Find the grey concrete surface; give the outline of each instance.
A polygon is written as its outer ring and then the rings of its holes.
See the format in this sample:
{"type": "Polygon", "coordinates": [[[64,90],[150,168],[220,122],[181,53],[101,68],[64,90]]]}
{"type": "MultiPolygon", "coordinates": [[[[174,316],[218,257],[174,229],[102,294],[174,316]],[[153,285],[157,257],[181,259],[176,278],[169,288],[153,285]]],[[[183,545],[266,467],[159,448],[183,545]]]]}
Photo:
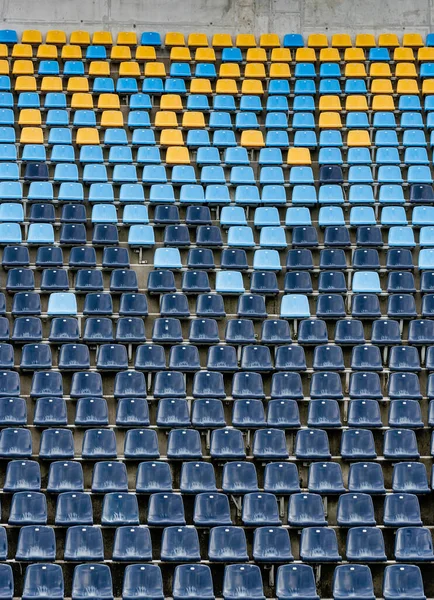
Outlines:
{"type": "Polygon", "coordinates": [[[146,30],[171,31],[202,31],[210,34],[218,32],[253,32],[257,34],[265,32],[275,32],[281,35],[288,32],[300,32],[307,34],[318,31],[355,33],[362,31],[377,33],[384,31],[400,32],[413,31],[425,34],[434,29],[434,0],[0,0],[0,27],[17,29],[38,28],[45,30],[52,28],[64,29],[68,32],[77,29],[95,30],[108,29],[114,32],[135,29],[139,32],[146,30]]]}

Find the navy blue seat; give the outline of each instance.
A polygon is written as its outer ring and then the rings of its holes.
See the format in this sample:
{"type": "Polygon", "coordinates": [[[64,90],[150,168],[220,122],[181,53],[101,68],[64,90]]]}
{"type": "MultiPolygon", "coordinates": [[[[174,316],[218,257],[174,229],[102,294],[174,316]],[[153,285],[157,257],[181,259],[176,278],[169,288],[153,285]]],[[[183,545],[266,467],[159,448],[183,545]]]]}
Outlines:
{"type": "Polygon", "coordinates": [[[184,527],[173,526],[164,528],[161,543],[161,561],[194,562],[200,561],[200,555],[199,540],[197,532],[194,527],[184,527]]]}
{"type": "Polygon", "coordinates": [[[300,546],[300,556],[303,561],[315,563],[330,562],[337,562],[341,560],[338,550],[336,534],[335,530],[324,527],[307,527],[302,530],[300,546]]]}
{"type": "Polygon", "coordinates": [[[307,423],[308,427],[315,427],[330,428],[341,427],[340,407],[337,401],[333,399],[319,400],[321,399],[317,399],[309,401],[308,416],[307,423]]]}
{"type": "Polygon", "coordinates": [[[342,470],[339,464],[331,462],[322,463],[321,461],[317,463],[312,463],[309,468],[308,485],[309,492],[321,494],[338,494],[344,492],[345,488],[343,482],[342,470]]]}
{"type": "Polygon", "coordinates": [[[215,268],[214,255],[212,249],[206,248],[193,248],[189,250],[187,260],[187,266],[191,269],[198,269],[211,270],[215,268]]]}
{"type": "Polygon", "coordinates": [[[75,424],[79,426],[103,426],[108,425],[108,408],[106,400],[103,398],[80,398],[77,404],[75,418],[75,424]]]}
{"type": "Polygon", "coordinates": [[[248,371],[250,372],[236,372],[233,377],[232,382],[232,394],[233,398],[264,398],[263,382],[260,373],[248,371]]]}
{"type": "Polygon", "coordinates": [[[161,398],[158,403],[156,422],[159,427],[167,428],[178,427],[189,427],[191,423],[190,422],[189,408],[188,407],[187,400],[183,398],[161,398]]]}
{"type": "Polygon", "coordinates": [[[266,425],[264,408],[261,399],[247,399],[245,400],[236,400],[233,405],[232,414],[232,425],[236,427],[245,428],[254,428],[261,427],[266,425]]]}
{"type": "Polygon", "coordinates": [[[244,528],[232,526],[228,526],[219,526],[213,527],[210,531],[208,551],[208,560],[218,562],[236,562],[248,560],[247,543],[244,528]]]}
{"type": "Polygon", "coordinates": [[[277,573],[276,592],[278,600],[320,600],[316,590],[315,577],[312,567],[306,564],[288,565],[279,566],[277,573]]]}
{"type": "Polygon", "coordinates": [[[306,429],[297,431],[295,446],[295,454],[297,458],[316,459],[324,459],[331,458],[327,433],[326,431],[319,429],[306,429]]]}
{"type": "Polygon", "coordinates": [[[288,271],[285,276],[284,285],[284,291],[288,293],[294,293],[309,294],[313,292],[312,282],[310,273],[307,271],[288,271]]]}
{"type": "Polygon", "coordinates": [[[193,598],[200,598],[204,600],[214,600],[214,594],[212,577],[210,568],[206,565],[197,565],[193,566],[183,565],[178,565],[175,569],[172,587],[172,593],[174,600],[185,600],[193,598]]]}
{"type": "Polygon", "coordinates": [[[384,494],[385,490],[383,472],[380,463],[373,463],[359,462],[350,465],[350,468],[348,482],[348,488],[350,492],[359,492],[371,494],[384,494]]]}
{"type": "Polygon", "coordinates": [[[12,525],[26,525],[30,524],[39,525],[44,525],[47,521],[47,504],[45,495],[40,492],[25,492],[21,491],[16,493],[13,495],[10,509],[8,523],[12,525]]]}
{"type": "Polygon", "coordinates": [[[385,525],[393,527],[418,526],[422,526],[421,514],[419,500],[415,494],[407,493],[396,493],[385,496],[384,513],[383,520],[385,525]]]}
{"type": "Polygon", "coordinates": [[[144,323],[143,319],[141,317],[131,316],[126,317],[122,317],[118,320],[116,328],[116,333],[115,335],[116,341],[124,343],[131,343],[146,342],[146,337],[144,323]]]}
{"type": "Polygon", "coordinates": [[[382,394],[379,376],[376,372],[359,372],[352,373],[350,380],[350,388],[349,392],[350,398],[355,399],[363,398],[382,399],[383,395],[382,394]]]}
{"type": "Polygon", "coordinates": [[[0,456],[7,458],[29,458],[32,453],[32,442],[30,432],[28,429],[20,428],[16,429],[12,428],[6,428],[0,431],[0,456]]]}
{"type": "Polygon", "coordinates": [[[49,469],[47,489],[48,492],[60,493],[66,491],[83,491],[84,487],[84,479],[82,467],[80,463],[72,461],[63,461],[52,462],[49,469]]]}
{"type": "Polygon", "coordinates": [[[347,422],[350,427],[363,427],[370,428],[381,427],[383,424],[381,419],[380,408],[377,400],[373,399],[354,399],[350,401],[348,413],[347,422]]]}
{"type": "Polygon", "coordinates": [[[183,340],[180,320],[171,317],[163,319],[161,318],[156,318],[153,325],[152,338],[152,342],[167,343],[183,342],[183,340]]]}
{"type": "Polygon", "coordinates": [[[195,525],[204,526],[231,525],[232,523],[230,514],[229,500],[227,494],[216,493],[200,493],[195,497],[193,521],[194,521],[195,525]]]}
{"type": "Polygon", "coordinates": [[[149,528],[138,526],[132,527],[127,525],[125,526],[117,527],[114,538],[112,558],[116,561],[148,561],[152,560],[152,543],[149,528]]]}
{"type": "Polygon", "coordinates": [[[11,340],[18,343],[29,342],[35,342],[42,341],[42,323],[39,317],[32,317],[19,317],[15,320],[11,338],[11,340]]]}
{"type": "Polygon", "coordinates": [[[212,457],[219,458],[229,458],[236,459],[245,457],[244,440],[241,431],[234,429],[228,429],[220,429],[212,431],[210,453],[212,457]]]}
{"type": "MultiPolygon", "coordinates": [[[[32,564],[27,566],[24,580],[22,598],[26,600],[33,600],[46,598],[52,600],[60,600],[64,595],[64,582],[62,569],[60,565],[44,563],[45,564],[32,564]]],[[[1,576],[5,587],[11,581],[4,569],[1,576]]],[[[13,581],[12,579],[11,599],[13,594],[13,581]]],[[[11,571],[10,565],[3,565],[6,567],[11,571]]]]}
{"type": "Polygon", "coordinates": [[[215,475],[213,466],[211,463],[201,462],[188,462],[182,464],[181,473],[180,488],[183,493],[197,493],[217,491],[215,475]]]}
{"type": "Polygon", "coordinates": [[[265,600],[262,581],[261,571],[257,565],[245,564],[246,565],[229,565],[225,567],[223,583],[223,596],[224,600],[265,600]]]}
{"type": "Polygon", "coordinates": [[[42,432],[40,444],[39,454],[41,458],[50,459],[66,459],[74,457],[74,444],[72,431],[67,429],[47,429],[42,432]]]}
{"type": "Polygon", "coordinates": [[[124,443],[124,454],[125,458],[140,459],[156,459],[160,457],[157,434],[155,430],[149,429],[132,429],[126,432],[124,443]]]}
{"type": "Polygon", "coordinates": [[[80,336],[79,328],[77,319],[72,317],[67,317],[61,318],[52,318],[49,337],[49,342],[55,343],[76,342],[79,340],[80,336]]]}
{"type": "Polygon", "coordinates": [[[337,372],[329,371],[322,372],[315,372],[311,378],[310,394],[312,398],[322,398],[341,399],[343,396],[341,379],[337,372]]]}
{"type": "Polygon", "coordinates": [[[93,600],[111,600],[113,597],[112,577],[109,565],[97,564],[88,565],[82,564],[75,567],[73,576],[72,587],[72,598],[75,600],[82,600],[89,597],[93,600]],[[91,594],[88,590],[92,590],[91,594]]]}
{"type": "Polygon", "coordinates": [[[221,400],[216,398],[202,398],[194,400],[191,418],[192,425],[196,428],[206,428],[225,427],[226,423],[224,413],[223,405],[221,400]]]}
{"type": "Polygon", "coordinates": [[[74,561],[102,561],[104,558],[104,553],[102,533],[100,527],[90,526],[83,527],[79,525],[67,528],[64,552],[64,559],[74,561]]]}
{"type": "Polygon", "coordinates": [[[311,344],[315,345],[328,342],[327,326],[324,320],[320,319],[305,319],[300,322],[298,333],[298,340],[300,344],[307,345],[311,344]]]}
{"type": "Polygon", "coordinates": [[[269,527],[266,526],[257,528],[254,533],[253,550],[253,556],[255,561],[263,563],[275,563],[288,562],[293,560],[290,539],[288,530],[282,527],[269,527]]]}
{"type": "Polygon", "coordinates": [[[207,317],[221,318],[226,316],[224,305],[223,297],[218,294],[201,294],[197,297],[196,308],[196,313],[198,317],[207,317]]]}
{"type": "Polygon", "coordinates": [[[120,370],[128,368],[128,363],[127,350],[125,346],[121,344],[102,344],[99,349],[96,365],[98,370],[120,370]]]}
{"type": "Polygon", "coordinates": [[[423,423],[420,405],[418,401],[414,399],[405,399],[401,400],[392,400],[390,404],[388,421],[390,427],[403,428],[416,428],[423,427],[423,423]]]}
{"type": "Polygon", "coordinates": [[[352,598],[363,598],[367,600],[375,600],[373,581],[371,571],[367,565],[340,565],[335,568],[333,579],[333,596],[335,600],[349,600],[352,598]]]}
{"type": "Polygon", "coordinates": [[[87,429],[84,434],[82,449],[82,458],[111,458],[117,456],[116,443],[116,438],[113,430],[101,429],[87,429]]]}
{"type": "Polygon", "coordinates": [[[343,527],[368,526],[375,526],[376,524],[373,501],[371,495],[364,493],[347,493],[339,496],[337,511],[337,524],[343,527]]]}
{"type": "Polygon", "coordinates": [[[365,429],[357,429],[349,429],[342,432],[341,445],[341,454],[343,458],[351,460],[366,459],[376,458],[377,454],[376,454],[374,438],[371,430],[365,429]]]}
{"type": "Polygon", "coordinates": [[[433,551],[432,538],[430,530],[425,527],[403,527],[397,529],[395,541],[395,557],[397,561],[411,562],[419,562],[432,561],[434,556],[433,551]]]}
{"type": "MultiPolygon", "coordinates": [[[[75,372],[72,377],[70,393],[71,397],[79,398],[82,397],[103,397],[102,378],[98,372],[75,372]]],[[[64,395],[61,393],[59,394],[51,393],[51,395],[64,395]]],[[[50,393],[46,393],[38,395],[50,395],[50,393]]]]}
{"type": "Polygon", "coordinates": [[[12,314],[17,315],[41,315],[41,305],[40,294],[33,292],[17,292],[14,296],[13,300],[12,309],[12,314]]]}
{"type": "Polygon", "coordinates": [[[226,396],[224,387],[223,374],[213,371],[200,371],[195,374],[193,380],[193,397],[198,398],[207,398],[211,397],[218,398],[225,398],[226,396]]]}
{"type": "Polygon", "coordinates": [[[170,467],[167,462],[152,462],[149,461],[140,463],[137,470],[136,483],[136,492],[151,493],[163,491],[172,491],[172,477],[170,467]]]}
{"type": "Polygon", "coordinates": [[[163,589],[163,581],[161,571],[159,566],[152,564],[146,564],[144,565],[136,564],[126,566],[124,574],[122,593],[123,600],[139,600],[142,598],[152,598],[156,600],[164,600],[163,589]]]}
{"type": "Polygon", "coordinates": [[[156,373],[154,381],[154,386],[153,390],[154,396],[158,398],[171,397],[185,397],[186,395],[185,382],[182,373],[175,371],[160,372],[162,371],[156,373]]]}
{"type": "Polygon", "coordinates": [[[340,371],[345,369],[342,349],[340,346],[328,345],[315,346],[314,352],[313,365],[314,370],[322,370],[331,371],[335,370],[340,371]]]}
{"type": "Polygon", "coordinates": [[[386,561],[386,555],[382,530],[376,527],[363,526],[359,527],[353,527],[348,530],[346,545],[346,556],[349,561],[376,562],[386,561]]]}
{"type": "Polygon", "coordinates": [[[93,525],[93,509],[90,495],[80,492],[62,492],[57,498],[55,518],[55,524],[58,525],[68,526],[77,525],[93,525]]]}
{"type": "Polygon", "coordinates": [[[384,572],[383,587],[383,595],[386,600],[398,600],[410,595],[415,600],[426,600],[421,572],[418,566],[410,564],[401,565],[397,564],[386,567],[384,572]]]}
{"type": "Polygon", "coordinates": [[[91,247],[73,247],[70,252],[69,259],[69,266],[79,268],[92,268],[96,267],[96,253],[95,248],[91,247]]]}
{"type": "Polygon", "coordinates": [[[159,493],[152,494],[149,499],[148,510],[148,521],[149,525],[161,526],[172,525],[185,525],[184,505],[183,503],[182,496],[178,494],[161,492],[159,493]]]}
{"type": "Polygon", "coordinates": [[[427,475],[426,469],[424,463],[414,462],[411,463],[399,462],[393,466],[392,488],[394,492],[421,494],[427,493],[429,491],[427,475]]]}
{"type": "Polygon", "coordinates": [[[55,560],[56,554],[56,543],[54,531],[53,527],[38,525],[28,525],[21,528],[19,532],[15,558],[18,560],[33,562],[34,561],[51,561],[55,560]]]}
{"type": "Polygon", "coordinates": [[[187,429],[172,429],[169,434],[167,446],[167,454],[168,458],[179,459],[200,459],[202,456],[201,441],[199,432],[197,430],[187,429]]]}
{"type": "Polygon", "coordinates": [[[389,397],[392,399],[399,398],[418,399],[418,400],[422,399],[419,380],[417,373],[409,372],[392,372],[389,377],[388,390],[389,397]]]}

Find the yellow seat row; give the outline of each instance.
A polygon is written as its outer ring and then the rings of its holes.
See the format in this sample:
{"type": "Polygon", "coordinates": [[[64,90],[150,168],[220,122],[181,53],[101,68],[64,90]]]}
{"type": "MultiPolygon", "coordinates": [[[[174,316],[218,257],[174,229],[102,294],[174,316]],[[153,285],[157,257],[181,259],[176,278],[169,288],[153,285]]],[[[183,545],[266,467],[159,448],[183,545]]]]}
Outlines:
{"type": "MultiPolygon", "coordinates": [[[[382,47],[392,48],[400,46],[399,40],[397,35],[392,33],[384,33],[379,35],[377,45],[374,34],[361,33],[356,35],[355,46],[363,48],[382,47]]],[[[422,47],[424,44],[421,34],[417,33],[403,33],[402,46],[415,48],[422,47]]],[[[350,34],[334,34],[331,40],[331,46],[338,48],[348,48],[353,45],[350,34]]],[[[308,38],[307,46],[315,48],[324,48],[329,46],[328,39],[326,34],[311,34],[308,38]]]]}
{"type": "MultiPolygon", "coordinates": [[[[111,32],[107,31],[98,31],[91,34],[87,31],[77,30],[70,33],[70,44],[76,44],[80,46],[96,45],[113,46],[113,38],[111,32]]],[[[67,36],[64,30],[50,30],[46,32],[45,43],[59,46],[67,44],[67,36]]],[[[43,43],[43,36],[41,31],[37,30],[24,30],[21,38],[21,42],[26,44],[37,45],[43,43]]],[[[138,42],[137,32],[126,32],[124,31],[117,34],[116,45],[137,46],[138,42]]]]}
{"type": "MultiPolygon", "coordinates": [[[[42,123],[42,114],[40,110],[36,109],[21,109],[18,120],[18,124],[21,126],[40,126],[42,123]]],[[[122,112],[118,110],[104,110],[101,115],[101,127],[105,128],[110,127],[124,127],[124,121],[122,112]]]]}

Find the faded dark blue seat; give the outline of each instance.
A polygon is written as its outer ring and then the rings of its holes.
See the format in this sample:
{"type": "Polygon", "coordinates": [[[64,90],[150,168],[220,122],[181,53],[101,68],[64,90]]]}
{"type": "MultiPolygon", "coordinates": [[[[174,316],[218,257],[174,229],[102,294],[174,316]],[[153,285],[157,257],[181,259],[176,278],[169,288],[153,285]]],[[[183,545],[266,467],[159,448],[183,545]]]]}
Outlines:
{"type": "Polygon", "coordinates": [[[115,432],[113,430],[103,429],[87,429],[84,434],[82,448],[82,458],[114,458],[117,456],[115,432]]]}
{"type": "Polygon", "coordinates": [[[328,428],[341,427],[340,407],[337,401],[333,399],[322,400],[316,399],[309,402],[307,423],[308,427],[319,427],[328,428]]]}
{"type": "Polygon", "coordinates": [[[309,492],[321,494],[339,494],[345,492],[341,467],[338,463],[330,462],[319,462],[317,463],[312,463],[309,468],[308,483],[309,492]]]}
{"type": "Polygon", "coordinates": [[[394,553],[397,561],[414,562],[419,562],[432,561],[434,556],[433,549],[431,531],[425,527],[403,527],[397,529],[395,540],[395,548],[394,553]]]}
{"type": "Polygon", "coordinates": [[[8,523],[12,525],[26,525],[30,524],[39,525],[44,525],[47,521],[47,503],[45,495],[40,492],[25,492],[21,491],[14,494],[12,498],[9,515],[8,523]]]}
{"type": "Polygon", "coordinates": [[[282,527],[272,527],[266,526],[257,528],[254,533],[253,548],[253,557],[256,562],[269,563],[289,562],[294,559],[291,548],[291,544],[288,530],[282,527]]]}
{"type": "Polygon", "coordinates": [[[186,346],[182,345],[173,346],[170,350],[169,359],[169,369],[174,370],[179,370],[183,372],[191,372],[199,370],[200,368],[199,352],[197,347],[193,345],[186,346]]]}
{"type": "Polygon", "coordinates": [[[295,399],[274,399],[268,402],[267,421],[267,427],[277,427],[282,429],[291,428],[296,428],[300,427],[300,418],[298,405],[295,399]]]}
{"type": "Polygon", "coordinates": [[[341,447],[340,451],[343,458],[351,460],[366,459],[376,458],[377,454],[376,454],[374,438],[371,430],[367,429],[354,429],[343,430],[341,440],[341,447]]]}
{"type": "Polygon", "coordinates": [[[222,398],[226,397],[224,386],[223,376],[222,373],[213,371],[200,371],[195,373],[193,380],[193,397],[198,398],[210,398],[208,397],[222,398]]]}
{"type": "Polygon", "coordinates": [[[152,560],[152,545],[149,527],[137,526],[132,527],[127,525],[125,526],[117,527],[115,532],[112,557],[116,561],[148,561],[152,560]]]}
{"type": "Polygon", "coordinates": [[[339,399],[343,398],[342,383],[338,373],[331,371],[326,371],[322,372],[315,372],[311,378],[310,394],[312,398],[325,398],[339,399]]]}
{"type": "Polygon", "coordinates": [[[161,560],[173,562],[195,562],[200,561],[200,553],[199,540],[197,530],[193,527],[184,527],[172,526],[164,528],[161,543],[161,560]]]}
{"type": "Polygon", "coordinates": [[[302,381],[299,373],[289,372],[280,372],[272,374],[271,391],[270,396],[274,399],[283,398],[302,399],[303,397],[302,381]]]}
{"type": "Polygon", "coordinates": [[[295,493],[290,496],[288,508],[288,522],[291,526],[302,527],[327,525],[323,502],[320,495],[311,493],[295,493]]]}
{"type": "Polygon", "coordinates": [[[47,491],[49,492],[60,493],[66,491],[83,491],[84,487],[84,479],[82,467],[80,463],[72,461],[58,461],[50,464],[48,478],[47,491]]]}
{"type": "Polygon", "coordinates": [[[214,467],[211,463],[203,462],[185,462],[182,466],[181,471],[180,488],[183,493],[197,493],[217,491],[214,467]]]}
{"type": "Polygon", "coordinates": [[[320,600],[316,591],[315,576],[311,566],[304,564],[288,565],[281,565],[277,571],[276,594],[278,600],[320,600]]]}
{"type": "Polygon", "coordinates": [[[172,525],[185,525],[184,505],[181,495],[172,493],[161,492],[150,495],[148,507],[148,521],[149,525],[161,526],[172,525]]]}
{"type": "Polygon", "coordinates": [[[196,565],[192,566],[186,565],[178,565],[175,569],[172,587],[172,593],[174,600],[184,600],[198,598],[205,600],[214,600],[214,594],[212,577],[210,568],[206,565],[196,565]]]}
{"type": "Polygon", "coordinates": [[[412,459],[419,458],[420,455],[418,449],[417,439],[414,430],[410,429],[390,429],[385,432],[383,453],[385,458],[396,459],[412,459]]]}
{"type": "Polygon", "coordinates": [[[196,428],[208,428],[225,427],[226,423],[222,401],[216,398],[202,398],[194,400],[191,417],[191,423],[196,428]]]}
{"type": "Polygon", "coordinates": [[[160,456],[157,434],[156,430],[146,429],[131,429],[126,432],[124,443],[124,454],[125,458],[140,459],[158,459],[160,456]]]}
{"type": "Polygon", "coordinates": [[[183,340],[181,325],[180,321],[175,318],[168,318],[164,319],[160,318],[156,318],[153,325],[152,336],[152,341],[159,343],[181,343],[183,340]]]}
{"type": "Polygon", "coordinates": [[[424,424],[422,419],[420,403],[416,399],[405,399],[403,400],[392,400],[390,404],[388,420],[390,427],[401,428],[416,428],[423,427],[424,424]]]}
{"type": "Polygon", "coordinates": [[[333,596],[335,600],[349,600],[352,598],[357,598],[367,600],[375,600],[373,581],[371,571],[367,565],[340,565],[335,568],[333,579],[333,596]]]}
{"type": "Polygon", "coordinates": [[[423,523],[421,518],[421,514],[419,500],[415,494],[407,493],[396,493],[385,496],[384,511],[383,520],[385,525],[393,527],[416,526],[421,526],[423,523]]]}
{"type": "Polygon", "coordinates": [[[301,321],[299,325],[298,338],[299,343],[305,345],[315,345],[329,342],[328,341],[327,325],[323,319],[307,319],[301,321]]]}
{"type": "Polygon", "coordinates": [[[351,527],[348,531],[346,543],[346,556],[349,561],[374,562],[381,562],[387,560],[384,543],[383,534],[381,528],[367,526],[351,527]]]}
{"type": "Polygon", "coordinates": [[[227,526],[219,526],[213,527],[210,531],[208,551],[208,559],[211,561],[226,562],[236,562],[248,560],[247,543],[244,528],[229,525],[227,526]]]}
{"type": "Polygon", "coordinates": [[[189,427],[191,423],[190,420],[189,408],[186,399],[182,398],[163,398],[159,400],[158,404],[156,420],[158,427],[166,428],[179,427],[189,427]]]}
{"type": "Polygon", "coordinates": [[[330,345],[319,345],[321,346],[316,346],[314,350],[313,365],[314,370],[337,371],[342,371],[345,367],[342,349],[340,346],[330,345]]]}
{"type": "Polygon", "coordinates": [[[354,399],[350,401],[348,413],[347,422],[350,427],[364,427],[369,428],[382,427],[380,408],[377,400],[373,399],[368,399],[364,400],[360,399],[354,399]]]}
{"type": "Polygon", "coordinates": [[[350,492],[359,492],[371,494],[384,494],[385,490],[383,472],[380,463],[357,462],[350,465],[348,481],[348,488],[350,492]]]}
{"type": "Polygon", "coordinates": [[[67,426],[67,412],[66,403],[63,398],[57,398],[45,397],[37,399],[35,409],[33,421],[34,425],[45,426],[67,426]]]}
{"type": "Polygon", "coordinates": [[[175,371],[165,371],[167,372],[158,371],[155,376],[154,382],[153,393],[156,398],[173,397],[186,397],[185,381],[182,373],[175,371]]]}
{"type": "Polygon", "coordinates": [[[321,429],[304,429],[297,432],[295,443],[295,454],[297,458],[314,459],[326,459],[331,457],[327,432],[321,429]]]}
{"type": "Polygon", "coordinates": [[[352,349],[351,364],[351,369],[354,371],[379,371],[383,370],[381,353],[379,347],[374,345],[357,345],[352,349]]]}
{"type": "Polygon", "coordinates": [[[239,458],[244,458],[246,454],[245,455],[244,440],[241,431],[236,429],[224,429],[220,429],[212,431],[210,453],[213,458],[230,458],[234,459],[239,458]]]}
{"type": "Polygon", "coordinates": [[[417,462],[398,462],[393,466],[392,487],[394,492],[419,494],[423,494],[430,491],[428,484],[427,472],[424,464],[417,462]]]}
{"type": "Polygon", "coordinates": [[[26,342],[35,342],[42,341],[42,323],[39,317],[19,317],[15,319],[11,340],[19,343],[26,342]]]}
{"type": "Polygon", "coordinates": [[[264,398],[263,383],[260,373],[254,372],[236,372],[233,377],[232,382],[232,394],[233,398],[264,398]]]}
{"type": "Polygon", "coordinates": [[[373,501],[371,495],[364,493],[357,493],[351,492],[339,496],[337,511],[337,524],[343,527],[366,526],[375,526],[376,524],[373,501]]]}
{"type": "Polygon", "coordinates": [[[67,528],[64,552],[64,559],[74,561],[102,561],[104,558],[104,553],[102,533],[100,527],[90,526],[83,527],[79,525],[67,528]]]}
{"type": "Polygon", "coordinates": [[[225,567],[223,583],[223,594],[224,600],[265,600],[262,581],[261,571],[257,565],[246,564],[244,565],[228,565],[225,567]]]}
{"type": "MultiPolygon", "coordinates": [[[[32,564],[27,566],[24,580],[22,598],[26,600],[48,599],[53,600],[61,600],[64,596],[64,582],[62,569],[60,565],[44,563],[42,564],[32,564]]],[[[7,577],[7,573],[2,572],[2,581],[11,582],[7,577]]],[[[12,583],[11,598],[13,594],[13,585],[12,583]]],[[[9,565],[3,565],[7,568],[11,569],[9,565]]]]}
{"type": "Polygon", "coordinates": [[[32,439],[30,430],[23,428],[9,428],[1,429],[0,436],[0,456],[7,458],[30,458],[32,453],[32,439]]]}
{"type": "Polygon", "coordinates": [[[168,458],[177,459],[198,459],[202,458],[201,438],[200,437],[199,431],[191,429],[172,429],[169,434],[167,446],[167,454],[168,458]]]}
{"type": "Polygon", "coordinates": [[[350,382],[350,387],[349,392],[350,398],[358,399],[363,398],[381,399],[383,398],[379,376],[376,372],[360,372],[351,373],[350,382]]]}
{"type": "MultiPolygon", "coordinates": [[[[338,294],[330,294],[320,294],[317,300],[316,315],[322,319],[328,319],[332,320],[341,318],[345,317],[346,313],[343,298],[338,294]]],[[[319,291],[323,291],[323,288],[319,288],[319,291]]]]}
{"type": "Polygon", "coordinates": [[[154,344],[139,345],[136,350],[135,361],[135,369],[146,371],[157,371],[166,368],[166,363],[165,354],[163,346],[154,344]]]}
{"type": "Polygon", "coordinates": [[[305,371],[307,367],[304,348],[298,345],[285,345],[277,348],[275,354],[275,368],[279,370],[300,371],[305,371]]]}
{"type": "Polygon", "coordinates": [[[383,595],[386,600],[403,600],[408,597],[410,597],[415,600],[425,600],[426,596],[425,597],[422,575],[419,567],[415,565],[409,564],[401,565],[400,564],[387,566],[384,571],[383,588],[383,595]]]}
{"type": "Polygon", "coordinates": [[[300,546],[300,556],[303,561],[315,563],[330,562],[337,562],[341,560],[338,550],[336,534],[335,530],[324,527],[307,527],[302,530],[300,546]]]}
{"type": "Polygon", "coordinates": [[[106,400],[103,398],[82,398],[77,401],[75,420],[75,424],[79,426],[106,426],[109,424],[108,413],[108,408],[106,400]]]}
{"type": "Polygon", "coordinates": [[[74,457],[74,443],[72,431],[67,429],[62,429],[47,429],[42,432],[40,442],[39,457],[47,459],[68,459],[74,457]]]}
{"type": "Polygon", "coordinates": [[[249,319],[231,319],[227,321],[225,333],[225,339],[228,344],[240,345],[245,344],[255,344],[255,335],[253,321],[249,319]]]}
{"type": "Polygon", "coordinates": [[[52,527],[40,525],[28,525],[21,528],[19,531],[17,546],[15,556],[16,560],[33,562],[36,561],[54,561],[56,557],[56,543],[54,531],[52,527]]]}
{"type": "Polygon", "coordinates": [[[163,589],[163,581],[161,571],[159,566],[152,564],[135,564],[127,566],[124,572],[123,586],[122,591],[122,596],[124,600],[139,600],[143,598],[152,598],[156,600],[164,600],[163,589]]]}
{"type": "Polygon", "coordinates": [[[73,576],[72,587],[72,598],[75,600],[83,600],[88,597],[91,600],[112,600],[113,596],[113,591],[111,571],[109,565],[99,564],[94,564],[90,565],[82,564],[75,567],[73,576]]]}
{"type": "Polygon", "coordinates": [[[136,492],[151,493],[163,491],[172,491],[172,477],[170,467],[168,463],[160,462],[151,462],[150,461],[140,463],[137,470],[136,483],[136,492]]]}
{"type": "MultiPolygon", "coordinates": [[[[88,372],[84,371],[82,372],[75,372],[72,377],[70,393],[71,397],[79,398],[82,397],[102,397],[103,395],[102,378],[100,374],[96,372],[88,372]]],[[[57,394],[53,393],[38,394],[41,395],[54,395],[63,396],[63,391],[57,394]]]]}
{"type": "Polygon", "coordinates": [[[55,518],[55,524],[58,525],[68,526],[75,525],[93,525],[93,509],[90,495],[83,492],[62,492],[57,498],[55,518]]]}

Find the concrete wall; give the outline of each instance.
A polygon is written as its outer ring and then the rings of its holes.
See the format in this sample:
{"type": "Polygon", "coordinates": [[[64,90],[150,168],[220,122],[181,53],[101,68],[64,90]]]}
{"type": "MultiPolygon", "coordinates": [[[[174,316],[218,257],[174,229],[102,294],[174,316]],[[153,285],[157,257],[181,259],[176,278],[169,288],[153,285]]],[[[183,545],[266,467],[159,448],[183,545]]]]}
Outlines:
{"type": "Polygon", "coordinates": [[[361,31],[377,33],[383,31],[417,31],[424,34],[434,30],[434,0],[0,0],[0,27],[21,30],[28,28],[39,28],[44,30],[55,28],[68,30],[81,29],[93,30],[108,29],[114,31],[135,29],[139,32],[156,29],[162,32],[173,30],[182,31],[203,31],[211,34],[217,32],[275,32],[281,35],[288,32],[301,32],[305,34],[318,31],[355,33],[361,31]]]}

